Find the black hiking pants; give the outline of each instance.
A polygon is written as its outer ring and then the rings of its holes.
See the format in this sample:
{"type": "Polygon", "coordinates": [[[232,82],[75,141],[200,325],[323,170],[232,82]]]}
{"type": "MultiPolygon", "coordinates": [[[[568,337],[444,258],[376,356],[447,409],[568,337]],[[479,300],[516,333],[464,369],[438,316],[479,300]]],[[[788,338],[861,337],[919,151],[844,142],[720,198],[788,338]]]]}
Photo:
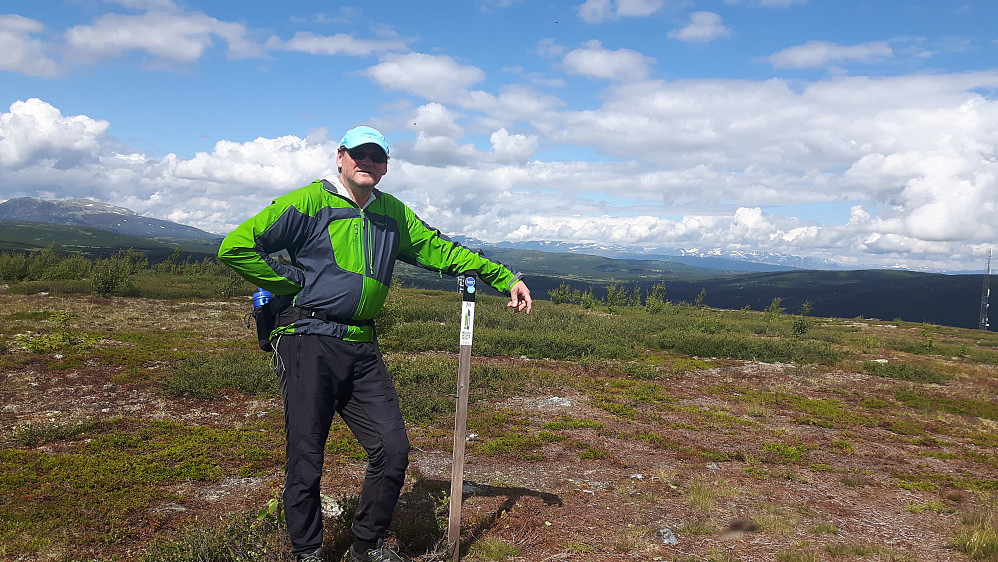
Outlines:
{"type": "Polygon", "coordinates": [[[286,521],[294,554],[309,552],[323,545],[323,532],[319,483],[322,471],[325,446],[334,413],[338,412],[366,451],[369,461],[352,529],[357,540],[373,542],[384,537],[390,524],[404,480],[410,446],[398,402],[396,390],[385,366],[377,343],[347,342],[335,337],[318,335],[286,335],[279,338],[278,351],[282,364],[278,370],[285,415],[287,465],[283,499],[286,521]]]}

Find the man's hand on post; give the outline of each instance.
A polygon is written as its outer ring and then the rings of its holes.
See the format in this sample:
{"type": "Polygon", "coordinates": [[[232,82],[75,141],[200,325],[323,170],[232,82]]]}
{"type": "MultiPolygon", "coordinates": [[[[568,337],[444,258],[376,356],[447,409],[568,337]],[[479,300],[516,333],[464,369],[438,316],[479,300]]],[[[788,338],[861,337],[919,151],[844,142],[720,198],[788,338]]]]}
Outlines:
{"type": "Polygon", "coordinates": [[[532,301],[529,290],[524,282],[520,279],[511,289],[511,299],[507,306],[513,309],[513,313],[524,311],[529,315],[532,305],[532,301]]]}

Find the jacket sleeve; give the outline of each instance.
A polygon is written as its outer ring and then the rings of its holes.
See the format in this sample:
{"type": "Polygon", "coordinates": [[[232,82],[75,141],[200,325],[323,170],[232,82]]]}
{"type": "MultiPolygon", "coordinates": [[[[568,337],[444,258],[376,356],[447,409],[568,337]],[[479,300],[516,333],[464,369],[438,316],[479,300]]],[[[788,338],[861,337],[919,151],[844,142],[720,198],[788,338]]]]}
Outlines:
{"type": "Polygon", "coordinates": [[[403,247],[399,257],[403,261],[428,269],[454,276],[475,270],[481,279],[502,293],[508,294],[513,286],[521,279],[522,275],[497,262],[492,261],[450,239],[418,218],[406,205],[404,210],[409,241],[408,247],[403,247]]]}
{"type": "Polygon", "coordinates": [[[286,249],[293,258],[300,247],[300,233],[304,231],[305,216],[292,205],[278,199],[255,216],[240,225],[225,237],[220,246],[218,253],[219,260],[234,269],[240,276],[256,285],[277,295],[295,294],[302,289],[304,278],[303,271],[292,264],[281,263],[269,255],[286,249]]]}

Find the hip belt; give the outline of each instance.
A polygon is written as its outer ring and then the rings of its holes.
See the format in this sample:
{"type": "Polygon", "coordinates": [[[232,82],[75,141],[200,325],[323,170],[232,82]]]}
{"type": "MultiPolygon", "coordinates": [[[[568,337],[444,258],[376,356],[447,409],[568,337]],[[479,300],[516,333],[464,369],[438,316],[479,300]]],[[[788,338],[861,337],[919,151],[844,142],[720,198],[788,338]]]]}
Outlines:
{"type": "Polygon", "coordinates": [[[285,326],[291,325],[302,320],[315,320],[324,323],[322,332],[329,334],[347,341],[362,342],[371,342],[375,340],[374,320],[345,320],[319,310],[296,306],[292,306],[283,310],[277,315],[276,324],[278,330],[285,326]]]}

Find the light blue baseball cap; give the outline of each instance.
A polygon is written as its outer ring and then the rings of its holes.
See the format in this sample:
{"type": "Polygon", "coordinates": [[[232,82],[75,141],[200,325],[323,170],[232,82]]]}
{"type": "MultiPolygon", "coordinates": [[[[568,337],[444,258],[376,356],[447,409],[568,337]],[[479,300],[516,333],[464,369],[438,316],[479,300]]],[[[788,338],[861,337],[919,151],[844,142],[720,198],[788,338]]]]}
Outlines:
{"type": "Polygon", "coordinates": [[[383,149],[387,156],[389,152],[388,144],[384,136],[377,130],[373,128],[365,126],[358,126],[347,131],[340,142],[340,146],[347,149],[351,149],[364,144],[372,143],[377,145],[383,149]]]}

